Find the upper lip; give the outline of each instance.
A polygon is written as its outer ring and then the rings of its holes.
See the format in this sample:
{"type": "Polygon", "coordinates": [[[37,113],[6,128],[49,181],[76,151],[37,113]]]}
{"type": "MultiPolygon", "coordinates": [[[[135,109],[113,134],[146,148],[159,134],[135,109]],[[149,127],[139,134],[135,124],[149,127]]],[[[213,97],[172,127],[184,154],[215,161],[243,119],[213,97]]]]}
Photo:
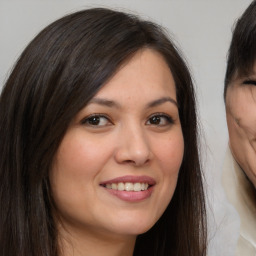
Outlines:
{"type": "Polygon", "coordinates": [[[117,177],[113,179],[101,182],[100,184],[102,185],[114,183],[118,183],[122,182],[124,183],[128,182],[133,183],[146,183],[150,185],[154,185],[156,182],[152,177],[146,176],[139,176],[127,175],[125,176],[117,177]]]}

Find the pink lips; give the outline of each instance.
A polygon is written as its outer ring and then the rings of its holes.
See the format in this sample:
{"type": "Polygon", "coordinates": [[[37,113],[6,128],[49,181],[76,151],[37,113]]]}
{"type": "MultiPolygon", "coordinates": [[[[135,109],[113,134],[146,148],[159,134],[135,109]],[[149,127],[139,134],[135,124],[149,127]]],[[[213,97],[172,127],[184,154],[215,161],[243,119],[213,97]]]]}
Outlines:
{"type": "Polygon", "coordinates": [[[102,182],[99,184],[111,194],[117,197],[122,200],[132,202],[136,202],[144,200],[150,197],[153,191],[154,186],[156,183],[154,179],[148,176],[121,176],[123,177],[118,177],[113,179],[102,182]],[[135,183],[145,183],[149,184],[149,186],[147,190],[139,191],[123,191],[112,189],[111,189],[106,188],[107,183],[108,184],[116,183],[116,184],[121,182],[126,183],[126,182],[135,183]]]}

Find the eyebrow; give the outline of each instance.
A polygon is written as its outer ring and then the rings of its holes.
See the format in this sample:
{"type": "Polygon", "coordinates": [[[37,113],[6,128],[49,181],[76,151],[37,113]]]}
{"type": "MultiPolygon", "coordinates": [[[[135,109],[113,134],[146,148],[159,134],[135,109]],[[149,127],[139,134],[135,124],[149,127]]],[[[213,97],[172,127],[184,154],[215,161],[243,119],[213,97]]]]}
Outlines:
{"type": "MultiPolygon", "coordinates": [[[[102,98],[92,98],[94,99],[90,100],[89,104],[95,103],[100,105],[110,107],[114,107],[118,109],[122,108],[120,107],[122,106],[118,103],[114,101],[102,98]]],[[[177,101],[170,97],[163,97],[148,103],[146,107],[148,108],[152,108],[163,104],[167,102],[171,102],[172,103],[176,106],[178,107],[178,105],[177,101]]]]}
{"type": "Polygon", "coordinates": [[[151,102],[146,106],[150,108],[158,106],[167,102],[171,102],[172,103],[176,106],[178,107],[178,105],[177,101],[173,99],[170,97],[165,97],[158,99],[151,102]]]}
{"type": "Polygon", "coordinates": [[[99,98],[94,98],[88,102],[90,103],[88,104],[94,103],[104,106],[110,107],[114,107],[120,109],[121,107],[118,103],[107,99],[99,98]]]}

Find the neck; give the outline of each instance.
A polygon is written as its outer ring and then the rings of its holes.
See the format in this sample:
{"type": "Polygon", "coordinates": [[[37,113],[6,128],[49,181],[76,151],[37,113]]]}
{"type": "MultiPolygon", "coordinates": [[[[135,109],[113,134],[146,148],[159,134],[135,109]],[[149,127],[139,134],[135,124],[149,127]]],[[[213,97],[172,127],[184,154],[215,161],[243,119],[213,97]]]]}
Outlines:
{"type": "Polygon", "coordinates": [[[87,230],[82,232],[77,230],[73,230],[61,228],[59,234],[60,255],[63,256],[92,256],[90,255],[99,256],[132,256],[135,244],[136,238],[135,236],[128,236],[104,234],[103,232],[92,230],[87,230]]]}

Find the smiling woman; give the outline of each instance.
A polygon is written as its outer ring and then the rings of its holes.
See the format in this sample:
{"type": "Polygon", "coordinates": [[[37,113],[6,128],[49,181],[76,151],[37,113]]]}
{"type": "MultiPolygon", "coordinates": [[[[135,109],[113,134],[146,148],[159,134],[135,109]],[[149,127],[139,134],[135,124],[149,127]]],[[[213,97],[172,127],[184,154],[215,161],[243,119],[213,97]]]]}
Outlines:
{"type": "Polygon", "coordinates": [[[223,176],[223,183],[229,200],[235,207],[241,219],[240,234],[237,246],[236,255],[243,255],[254,256],[256,252],[256,202],[255,197],[256,177],[256,80],[256,1],[254,0],[238,20],[234,31],[230,47],[225,80],[224,97],[225,101],[227,122],[229,134],[229,147],[227,151],[224,167],[223,176]]]}
{"type": "Polygon", "coordinates": [[[168,38],[161,27],[132,15],[106,9],[90,9],[66,16],[47,27],[31,42],[20,57],[3,90],[0,101],[0,148],[2,155],[0,162],[1,185],[0,190],[1,209],[0,230],[0,255],[38,256],[135,255],[163,255],[190,256],[206,255],[206,234],[204,197],[197,145],[197,121],[193,86],[189,72],[177,49],[168,38]]]}
{"type": "MultiPolygon", "coordinates": [[[[91,227],[96,234],[101,231],[109,239],[117,234],[119,238],[130,236],[131,243],[129,245],[135,242],[135,235],[143,233],[150,229],[161,216],[173,196],[183,155],[184,148],[183,137],[177,108],[175,86],[172,75],[165,61],[161,55],[153,50],[145,49],[138,52],[118,71],[75,117],[68,129],[59,147],[50,176],[51,185],[59,214],[63,217],[62,225],[66,222],[70,223],[68,230],[72,229],[73,223],[79,222],[78,227],[91,236],[91,227]],[[173,101],[165,100],[167,95],[173,101]]],[[[84,246],[88,247],[85,241],[84,246]]]]}

